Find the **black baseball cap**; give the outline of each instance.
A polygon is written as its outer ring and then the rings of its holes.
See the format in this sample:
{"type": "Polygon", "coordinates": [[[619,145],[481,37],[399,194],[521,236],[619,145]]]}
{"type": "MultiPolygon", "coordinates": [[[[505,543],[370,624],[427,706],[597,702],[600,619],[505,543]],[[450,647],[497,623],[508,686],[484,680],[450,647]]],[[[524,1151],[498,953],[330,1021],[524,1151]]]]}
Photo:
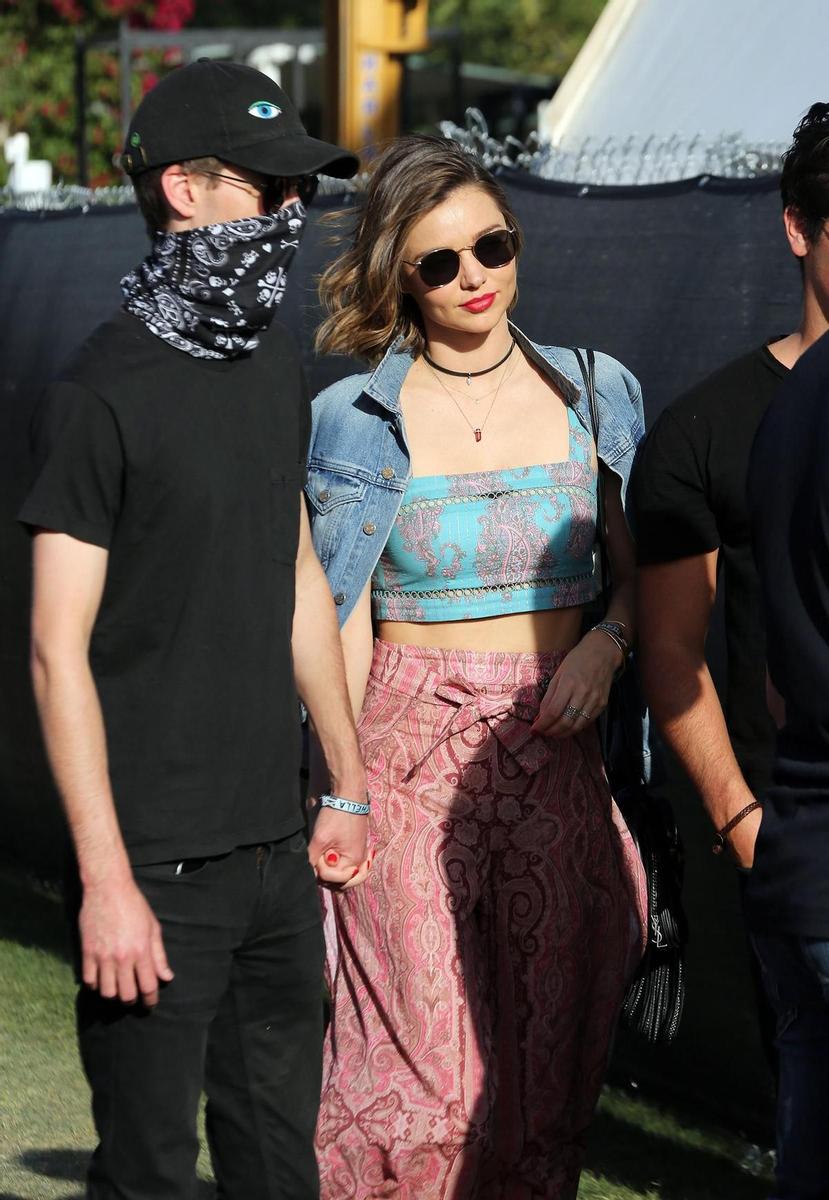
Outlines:
{"type": "Polygon", "coordinates": [[[160,81],[142,100],[131,120],[120,165],[132,177],[152,168],[208,155],[267,176],[292,177],[320,173],[350,179],[360,166],[357,157],[342,148],[308,136],[291,99],[274,81],[258,70],[239,63],[202,59],[177,69],[160,81]]]}

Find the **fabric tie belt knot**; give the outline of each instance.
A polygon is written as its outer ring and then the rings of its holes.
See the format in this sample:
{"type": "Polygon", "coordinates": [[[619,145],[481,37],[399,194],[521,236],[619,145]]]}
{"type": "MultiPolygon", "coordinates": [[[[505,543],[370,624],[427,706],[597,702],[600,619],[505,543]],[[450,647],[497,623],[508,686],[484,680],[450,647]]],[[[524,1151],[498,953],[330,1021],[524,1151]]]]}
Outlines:
{"type": "Polygon", "coordinates": [[[489,695],[485,687],[477,688],[471,681],[464,679],[451,679],[436,685],[433,694],[436,699],[455,706],[454,711],[450,710],[446,721],[433,740],[409,770],[407,778],[423,763],[436,748],[454,736],[462,734],[476,724],[484,723],[507,752],[527,774],[534,774],[547,764],[551,757],[551,751],[545,739],[531,731],[531,726],[538,712],[543,689],[532,685],[524,686],[512,691],[501,691],[489,695]]]}

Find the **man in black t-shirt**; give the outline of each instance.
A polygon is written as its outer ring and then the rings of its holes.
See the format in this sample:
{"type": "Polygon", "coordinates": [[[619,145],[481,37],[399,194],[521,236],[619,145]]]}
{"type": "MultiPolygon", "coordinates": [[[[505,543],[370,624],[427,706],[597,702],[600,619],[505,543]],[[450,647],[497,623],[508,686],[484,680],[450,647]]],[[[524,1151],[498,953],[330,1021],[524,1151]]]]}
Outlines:
{"type": "MultiPolygon", "coordinates": [[[[749,454],[755,432],[775,392],[801,354],[829,328],[828,285],[819,222],[829,203],[829,105],[815,104],[798,127],[784,161],[781,185],[786,236],[802,267],[803,303],[799,328],[726,365],[669,406],[656,421],[640,451],[630,488],[638,561],[638,622],[642,678],[653,717],[699,794],[717,832],[716,847],[727,846],[739,867],[750,868],[760,817],[758,798],[769,781],[774,731],[765,700],[765,644],[758,577],[751,550],[749,518],[745,492],[749,454]],[[705,645],[721,569],[725,588],[727,691],[722,706],[706,664],[705,645]]],[[[773,1044],[775,1018],[766,1001],[752,957],[761,1033],[767,1058],[776,1066],[773,1044]]]]}
{"type": "Polygon", "coordinates": [[[341,887],[359,883],[366,873],[365,780],[347,695],[333,599],[313,550],[302,499],[310,410],[297,352],[288,334],[271,323],[300,234],[316,171],[351,176],[358,165],[352,155],[308,137],[288,97],[265,76],[247,67],[204,60],[172,73],[143,100],[132,121],[123,160],[155,241],[149,258],[122,282],[125,307],[93,332],[49,388],[34,424],[37,477],[19,516],[34,531],[33,678],[46,744],[76,849],[80,970],[77,1028],[100,1140],[87,1177],[89,1197],[178,1200],[194,1195],[198,1104],[203,1085],[208,1095],[207,1127],[220,1194],[228,1200],[313,1199],[319,1194],[313,1137],[320,1086],[322,1027],[322,939],[315,877],[341,887]],[[299,788],[299,692],[314,721],[336,794],[325,797],[309,848],[299,788]]]}
{"type": "Polygon", "coordinates": [[[820,221],[829,209],[829,104],[814,104],[795,132],[793,143],[785,156],[781,185],[786,236],[803,269],[803,304],[800,328],[730,363],[670,405],[655,422],[641,450],[631,484],[631,504],[637,542],[640,659],[649,705],[658,726],[699,793],[714,826],[740,866],[750,868],[760,815],[755,799],[768,782],[774,731],[764,701],[765,648],[758,579],[752,556],[745,486],[748,458],[754,434],[775,391],[799,356],[829,328],[829,286],[820,221]],[[728,688],[723,711],[705,661],[705,643],[721,565],[724,577],[728,688]]]}
{"type": "MultiPolygon", "coordinates": [[[[829,1193],[829,1141],[826,1124],[829,1107],[829,337],[827,333],[802,357],[772,403],[762,423],[751,454],[748,490],[756,555],[766,613],[769,677],[782,705],[772,784],[763,801],[763,818],[746,895],[746,914],[761,965],[768,995],[777,1014],[780,1069],[777,1130],[776,1197],[788,1200],[825,1200],[829,1193]]],[[[820,233],[825,276],[829,280],[829,206],[827,202],[820,233]]]]}

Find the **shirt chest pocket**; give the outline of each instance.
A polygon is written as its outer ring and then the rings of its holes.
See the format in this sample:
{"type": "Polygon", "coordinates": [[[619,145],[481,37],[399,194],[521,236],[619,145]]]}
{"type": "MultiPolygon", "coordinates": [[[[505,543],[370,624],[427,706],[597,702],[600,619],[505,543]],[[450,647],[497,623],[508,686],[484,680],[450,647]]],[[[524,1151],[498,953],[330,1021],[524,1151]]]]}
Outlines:
{"type": "Polygon", "coordinates": [[[309,468],[305,491],[308,498],[314,545],[323,567],[327,565],[350,524],[356,520],[355,507],[365,498],[367,485],[365,480],[344,470],[313,465],[309,468]]]}
{"type": "Polygon", "coordinates": [[[270,534],[271,556],[277,563],[294,566],[298,549],[301,495],[301,475],[299,471],[285,473],[273,467],[270,472],[270,534]]]}

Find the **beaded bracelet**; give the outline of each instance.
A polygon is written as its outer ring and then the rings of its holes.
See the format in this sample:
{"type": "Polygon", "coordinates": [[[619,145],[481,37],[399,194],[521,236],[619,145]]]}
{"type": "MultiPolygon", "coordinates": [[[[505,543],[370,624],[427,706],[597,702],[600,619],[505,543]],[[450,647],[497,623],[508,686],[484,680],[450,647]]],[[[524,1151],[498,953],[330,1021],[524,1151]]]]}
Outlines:
{"type": "Polygon", "coordinates": [[[346,799],[342,797],[325,793],[319,797],[319,804],[321,808],[325,807],[359,816],[364,816],[368,815],[370,811],[370,807],[369,803],[361,803],[346,799]]]}

